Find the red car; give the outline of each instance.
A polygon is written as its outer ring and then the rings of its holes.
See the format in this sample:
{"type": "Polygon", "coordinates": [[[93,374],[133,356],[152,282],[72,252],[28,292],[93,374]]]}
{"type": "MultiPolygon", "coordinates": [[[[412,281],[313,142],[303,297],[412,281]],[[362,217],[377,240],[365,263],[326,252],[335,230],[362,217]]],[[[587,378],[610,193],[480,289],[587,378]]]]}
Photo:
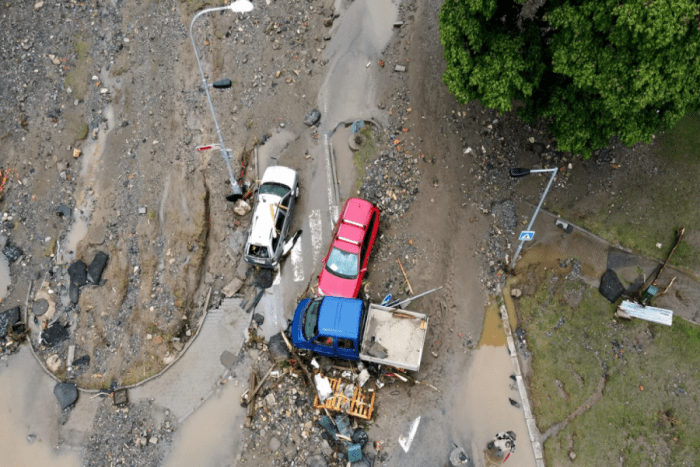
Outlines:
{"type": "Polygon", "coordinates": [[[371,250],[377,235],[379,224],[379,210],[371,203],[363,199],[351,198],[345,204],[338,219],[328,253],[322,261],[323,269],[319,276],[318,291],[319,296],[332,296],[348,298],[357,298],[362,281],[367,272],[367,266],[371,250]]]}

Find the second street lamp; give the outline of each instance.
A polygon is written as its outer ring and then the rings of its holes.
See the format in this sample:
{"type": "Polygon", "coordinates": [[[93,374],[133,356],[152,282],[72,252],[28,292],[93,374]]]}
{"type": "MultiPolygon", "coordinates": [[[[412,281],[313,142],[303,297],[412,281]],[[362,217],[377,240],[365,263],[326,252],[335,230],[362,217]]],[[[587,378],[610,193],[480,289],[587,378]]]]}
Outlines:
{"type": "MultiPolygon", "coordinates": [[[[223,7],[208,8],[197,13],[191,21],[190,30],[190,37],[195,53],[198,66],[202,79],[202,83],[207,98],[214,122],[220,146],[221,155],[226,164],[232,188],[232,194],[225,198],[230,201],[236,201],[242,197],[242,191],[238,183],[236,182],[230,162],[231,155],[225,145],[222,134],[217,121],[213,105],[209,91],[209,86],[203,71],[193,35],[193,26],[196,20],[204,14],[219,11],[229,11],[243,13],[252,11],[253,5],[247,0],[238,0],[231,4],[223,7]]],[[[212,87],[220,89],[231,88],[231,80],[225,79],[213,83],[212,87]]]]}
{"type": "MultiPolygon", "coordinates": [[[[525,231],[530,231],[537,215],[550,188],[557,172],[559,168],[537,169],[515,168],[511,168],[508,173],[512,177],[521,177],[526,176],[532,173],[536,173],[551,172],[551,176],[547,186],[525,231]]],[[[512,259],[511,266],[513,270],[518,257],[526,240],[522,239],[512,259]]]]}

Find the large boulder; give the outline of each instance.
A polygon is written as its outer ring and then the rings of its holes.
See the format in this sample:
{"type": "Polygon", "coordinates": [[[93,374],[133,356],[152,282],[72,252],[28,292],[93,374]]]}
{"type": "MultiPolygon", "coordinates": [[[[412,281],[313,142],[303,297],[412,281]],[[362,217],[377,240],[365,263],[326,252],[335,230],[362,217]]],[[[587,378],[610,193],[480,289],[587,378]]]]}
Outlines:
{"type": "Polygon", "coordinates": [[[72,383],[58,383],[54,388],[54,393],[57,398],[62,410],[74,404],[78,397],[78,393],[76,385],[72,383]]]}

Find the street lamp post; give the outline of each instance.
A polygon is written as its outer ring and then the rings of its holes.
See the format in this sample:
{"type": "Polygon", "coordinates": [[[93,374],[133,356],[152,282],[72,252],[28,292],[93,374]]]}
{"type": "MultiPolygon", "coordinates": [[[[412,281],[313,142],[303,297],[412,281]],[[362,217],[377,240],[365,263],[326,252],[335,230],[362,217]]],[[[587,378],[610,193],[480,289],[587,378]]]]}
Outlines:
{"type": "MultiPolygon", "coordinates": [[[[247,0],[238,0],[224,7],[215,7],[206,9],[199,12],[192,19],[189,32],[191,41],[194,49],[197,62],[202,79],[202,82],[209,105],[214,122],[220,145],[221,155],[225,162],[227,167],[232,188],[232,194],[225,198],[230,201],[236,201],[242,197],[242,191],[238,183],[236,182],[230,162],[230,154],[224,142],[221,130],[218,124],[209,91],[209,86],[207,82],[203,71],[193,35],[193,26],[195,21],[201,16],[206,13],[221,11],[229,11],[241,13],[252,11],[253,5],[247,0]]],[[[231,86],[231,80],[220,80],[212,85],[216,88],[227,88],[231,86]]]]}
{"type": "MultiPolygon", "coordinates": [[[[551,176],[547,186],[528,225],[526,230],[530,231],[537,215],[550,188],[557,172],[559,168],[537,169],[512,168],[508,171],[511,177],[521,177],[526,176],[532,173],[536,173],[551,172],[551,176]]],[[[512,259],[511,268],[514,270],[515,264],[524,244],[525,239],[522,239],[512,259]]]]}

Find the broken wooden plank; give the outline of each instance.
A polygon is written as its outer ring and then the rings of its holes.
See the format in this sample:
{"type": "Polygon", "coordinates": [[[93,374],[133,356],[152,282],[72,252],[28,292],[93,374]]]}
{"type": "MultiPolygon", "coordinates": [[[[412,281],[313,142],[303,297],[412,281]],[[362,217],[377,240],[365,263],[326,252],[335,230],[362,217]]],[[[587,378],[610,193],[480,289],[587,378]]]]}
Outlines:
{"type": "MultiPolygon", "coordinates": [[[[619,305],[618,310],[632,317],[670,326],[672,325],[673,311],[655,307],[645,306],[626,300],[619,305]]],[[[621,317],[625,317],[623,314],[621,317]]]]}

